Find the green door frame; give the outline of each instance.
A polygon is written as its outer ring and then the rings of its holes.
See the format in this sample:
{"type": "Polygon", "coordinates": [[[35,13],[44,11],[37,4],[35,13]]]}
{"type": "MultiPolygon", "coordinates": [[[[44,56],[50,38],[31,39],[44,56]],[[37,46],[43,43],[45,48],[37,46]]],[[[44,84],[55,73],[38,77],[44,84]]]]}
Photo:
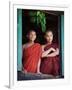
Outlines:
{"type": "Polygon", "coordinates": [[[64,15],[59,15],[58,18],[58,27],[59,39],[60,51],[60,75],[64,76],[64,15]]]}
{"type": "Polygon", "coordinates": [[[17,9],[17,70],[20,71],[22,70],[22,9],[17,9]]]}
{"type": "Polygon", "coordinates": [[[61,47],[62,57],[62,74],[64,77],[64,15],[61,15],[61,45],[62,49],[61,47]]]}

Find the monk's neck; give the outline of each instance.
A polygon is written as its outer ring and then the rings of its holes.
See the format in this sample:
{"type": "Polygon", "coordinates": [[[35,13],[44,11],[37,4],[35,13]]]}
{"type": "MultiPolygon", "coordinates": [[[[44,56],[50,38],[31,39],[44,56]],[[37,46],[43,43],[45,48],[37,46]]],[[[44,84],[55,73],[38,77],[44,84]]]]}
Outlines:
{"type": "Polygon", "coordinates": [[[34,42],[32,41],[27,42],[30,44],[34,44],[34,42]]]}
{"type": "Polygon", "coordinates": [[[51,42],[46,43],[49,45],[50,45],[53,43],[51,42]]]}

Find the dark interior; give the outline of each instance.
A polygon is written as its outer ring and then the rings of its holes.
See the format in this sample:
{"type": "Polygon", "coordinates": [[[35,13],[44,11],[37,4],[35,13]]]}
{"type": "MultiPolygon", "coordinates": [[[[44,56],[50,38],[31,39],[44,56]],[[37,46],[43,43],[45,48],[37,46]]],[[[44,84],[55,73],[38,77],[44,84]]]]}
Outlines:
{"type": "MultiPolygon", "coordinates": [[[[44,44],[45,43],[44,36],[43,38],[44,34],[41,29],[41,26],[34,23],[30,22],[30,19],[29,12],[32,11],[34,12],[36,10],[22,10],[22,44],[23,44],[27,42],[26,35],[29,30],[34,29],[36,31],[37,35],[37,40],[35,40],[41,44],[44,44]]],[[[54,40],[53,41],[57,43],[58,43],[59,39],[58,34],[58,19],[60,15],[60,14],[64,13],[62,12],[58,11],[60,12],[56,11],[42,11],[45,12],[46,20],[46,31],[48,29],[52,29],[52,30],[54,34],[54,40]]]]}

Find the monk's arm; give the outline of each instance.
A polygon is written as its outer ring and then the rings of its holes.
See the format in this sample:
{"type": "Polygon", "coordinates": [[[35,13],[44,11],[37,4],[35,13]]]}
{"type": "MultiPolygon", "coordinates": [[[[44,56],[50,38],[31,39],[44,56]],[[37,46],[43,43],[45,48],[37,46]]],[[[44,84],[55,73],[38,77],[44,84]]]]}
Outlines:
{"type": "Polygon", "coordinates": [[[55,49],[53,48],[51,48],[45,51],[43,51],[42,55],[42,59],[44,57],[48,57],[48,55],[51,51],[55,51],[55,49]]]}
{"type": "Polygon", "coordinates": [[[53,57],[59,55],[59,49],[57,47],[56,51],[55,51],[52,53],[47,55],[47,57],[53,57]]]}
{"type": "Polygon", "coordinates": [[[37,73],[40,73],[40,68],[41,60],[40,58],[38,64],[37,69],[37,73]]]}

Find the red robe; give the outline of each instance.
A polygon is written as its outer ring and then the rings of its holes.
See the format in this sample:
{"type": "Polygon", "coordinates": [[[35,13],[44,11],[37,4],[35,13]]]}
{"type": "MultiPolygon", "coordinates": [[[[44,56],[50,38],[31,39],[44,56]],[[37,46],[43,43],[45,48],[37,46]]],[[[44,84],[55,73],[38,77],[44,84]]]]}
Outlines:
{"type": "MultiPolygon", "coordinates": [[[[56,57],[47,57],[42,59],[41,62],[41,67],[40,68],[42,73],[47,74],[55,75],[55,76],[59,74],[59,56],[54,56],[56,57]]],[[[44,50],[46,51],[47,50],[51,48],[52,47],[55,49],[59,47],[55,44],[51,44],[51,45],[46,46],[44,50]]]]}
{"type": "Polygon", "coordinates": [[[28,71],[26,72],[36,73],[37,72],[37,68],[39,60],[41,57],[41,48],[40,44],[36,43],[33,44],[33,45],[23,50],[23,58],[22,62],[23,66],[24,69],[28,71]]]}

